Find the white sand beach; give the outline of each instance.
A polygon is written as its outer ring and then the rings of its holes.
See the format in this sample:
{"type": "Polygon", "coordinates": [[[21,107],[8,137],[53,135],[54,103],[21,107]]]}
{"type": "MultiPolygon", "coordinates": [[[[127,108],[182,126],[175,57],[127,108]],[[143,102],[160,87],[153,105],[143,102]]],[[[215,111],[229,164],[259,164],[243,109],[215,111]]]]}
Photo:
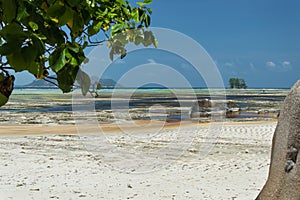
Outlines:
{"type": "MultiPolygon", "coordinates": [[[[98,149],[98,155],[93,154],[83,141],[82,137],[76,136],[76,129],[71,126],[8,126],[0,127],[0,153],[1,157],[0,164],[0,199],[148,199],[221,199],[234,199],[249,200],[255,198],[266,181],[270,159],[271,141],[277,122],[259,122],[243,123],[225,123],[217,140],[203,140],[202,134],[207,129],[208,125],[193,125],[181,127],[180,132],[192,133],[194,138],[188,146],[175,148],[170,148],[170,155],[176,155],[181,150],[182,156],[172,157],[165,157],[167,162],[160,166],[154,162],[151,169],[143,168],[137,173],[133,170],[134,164],[144,160],[146,162],[154,158],[147,158],[147,151],[154,151],[161,148],[171,140],[169,137],[179,129],[175,126],[170,126],[160,131],[165,135],[159,141],[152,138],[151,143],[148,138],[126,139],[116,130],[105,135],[112,145],[116,145],[122,149],[121,153],[108,148],[98,149]],[[212,149],[208,155],[201,153],[207,142],[212,149]],[[103,157],[99,156],[104,150],[108,152],[103,157]],[[130,156],[126,157],[122,152],[130,152],[130,156]],[[136,146],[140,148],[142,144],[142,149],[133,150],[136,146]],[[112,158],[107,157],[111,152],[112,158]]],[[[146,130],[140,129],[140,133],[146,130]]]]}

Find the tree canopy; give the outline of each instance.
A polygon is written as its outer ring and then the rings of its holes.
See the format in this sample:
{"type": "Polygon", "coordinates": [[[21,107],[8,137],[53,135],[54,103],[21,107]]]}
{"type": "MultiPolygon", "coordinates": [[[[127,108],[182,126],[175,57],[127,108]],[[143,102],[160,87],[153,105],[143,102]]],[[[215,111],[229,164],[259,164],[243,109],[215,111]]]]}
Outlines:
{"type": "Polygon", "coordinates": [[[229,81],[230,88],[246,89],[248,87],[245,80],[241,78],[230,78],[229,81]]]}
{"type": "Polygon", "coordinates": [[[38,79],[44,79],[50,82],[53,77],[49,76],[50,71],[56,74],[58,87],[64,92],[70,92],[75,82],[79,84],[84,95],[87,93],[91,82],[89,76],[83,71],[80,68],[81,63],[88,61],[84,52],[85,48],[97,45],[107,41],[110,48],[110,58],[113,59],[115,55],[126,56],[126,44],[132,42],[137,45],[141,43],[146,46],[152,45],[157,46],[157,42],[152,33],[144,29],[150,25],[152,11],[148,6],[153,0],[145,0],[142,2],[137,2],[134,7],[126,0],[0,0],[0,54],[1,58],[0,63],[0,106],[6,103],[14,87],[14,77],[11,72],[16,72],[27,71],[32,74],[38,79]],[[99,40],[99,37],[104,39],[99,40]]]}

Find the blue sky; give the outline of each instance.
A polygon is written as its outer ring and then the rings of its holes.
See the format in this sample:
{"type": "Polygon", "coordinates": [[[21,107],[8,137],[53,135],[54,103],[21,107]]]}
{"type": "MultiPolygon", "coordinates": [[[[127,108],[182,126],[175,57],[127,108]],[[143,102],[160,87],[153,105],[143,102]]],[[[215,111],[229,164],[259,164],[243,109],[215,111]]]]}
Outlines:
{"type": "MultiPolygon", "coordinates": [[[[229,78],[234,77],[239,77],[245,79],[249,87],[263,87],[270,88],[274,87],[285,88],[291,87],[300,77],[300,0],[190,0],[183,1],[175,0],[154,0],[150,7],[153,9],[152,21],[151,25],[155,27],[160,27],[172,29],[180,32],[194,39],[205,48],[217,65],[226,86],[229,78]]],[[[18,76],[17,84],[21,84],[32,80],[32,76],[23,75],[18,76]]],[[[197,78],[191,74],[191,82],[197,86],[204,86],[201,79],[197,84],[197,78]]],[[[115,78],[121,75],[112,73],[111,77],[106,78],[115,78]]],[[[158,58],[153,57],[152,62],[160,62],[158,58]]],[[[174,61],[174,57],[170,56],[170,60],[174,61]]],[[[169,61],[170,66],[176,64],[169,61]]],[[[115,72],[122,72],[122,70],[115,70],[115,72]]],[[[166,54],[165,61],[169,57],[166,54]]]]}
{"type": "Polygon", "coordinates": [[[152,22],[152,26],[170,28],[181,32],[193,38],[203,46],[217,64],[226,85],[229,77],[241,77],[245,79],[250,87],[291,87],[300,77],[300,1],[294,0],[189,0],[185,1],[173,0],[154,0],[152,6],[153,11],[152,22]]]}

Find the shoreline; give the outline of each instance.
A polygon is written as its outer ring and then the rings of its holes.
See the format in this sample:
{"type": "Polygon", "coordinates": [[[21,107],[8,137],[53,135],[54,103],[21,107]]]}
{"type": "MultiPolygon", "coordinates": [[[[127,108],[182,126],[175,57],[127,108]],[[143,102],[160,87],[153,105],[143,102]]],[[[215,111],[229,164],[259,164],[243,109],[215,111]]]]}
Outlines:
{"type": "Polygon", "coordinates": [[[89,134],[102,133],[107,134],[118,133],[122,133],[122,127],[124,127],[128,130],[132,131],[133,133],[143,131],[143,129],[150,130],[159,128],[164,129],[175,129],[181,127],[201,126],[200,127],[213,125],[212,124],[225,126],[238,125],[248,125],[255,124],[253,125],[272,124],[277,124],[277,120],[261,121],[227,121],[218,123],[204,122],[203,123],[179,121],[173,121],[167,122],[151,120],[135,120],[128,123],[113,124],[111,123],[103,123],[98,126],[94,124],[74,125],[67,124],[67,125],[56,124],[54,125],[33,124],[23,125],[0,125],[0,137],[5,136],[23,136],[56,135],[78,135],[78,128],[82,130],[84,129],[87,132],[84,134],[89,134]]]}

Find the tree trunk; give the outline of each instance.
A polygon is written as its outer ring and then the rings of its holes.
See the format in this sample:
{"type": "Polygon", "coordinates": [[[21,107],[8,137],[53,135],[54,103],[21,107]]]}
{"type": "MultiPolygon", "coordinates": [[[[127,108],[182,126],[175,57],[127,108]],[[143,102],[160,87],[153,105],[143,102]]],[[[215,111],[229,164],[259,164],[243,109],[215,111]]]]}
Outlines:
{"type": "Polygon", "coordinates": [[[274,134],[272,146],[271,161],[268,180],[256,200],[300,200],[300,157],[299,153],[300,149],[300,79],[292,88],[285,100],[280,114],[278,123],[274,134]]]}

